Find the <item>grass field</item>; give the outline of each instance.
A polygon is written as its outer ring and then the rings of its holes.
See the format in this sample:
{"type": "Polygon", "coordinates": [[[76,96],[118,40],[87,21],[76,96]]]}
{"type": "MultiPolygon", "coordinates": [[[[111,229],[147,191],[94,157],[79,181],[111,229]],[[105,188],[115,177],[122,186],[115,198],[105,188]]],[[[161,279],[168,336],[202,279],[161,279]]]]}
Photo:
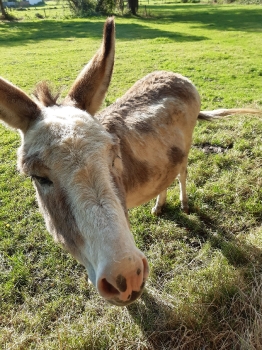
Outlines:
{"type": "MultiPolygon", "coordinates": [[[[189,159],[188,187],[190,215],[180,212],[178,185],[176,181],[169,190],[167,207],[160,218],[152,217],[150,213],[153,202],[130,211],[131,226],[138,247],[145,252],[150,264],[151,272],[147,288],[141,299],[131,306],[120,308],[109,305],[100,298],[94,288],[87,283],[84,268],[54,243],[46,230],[38,209],[30,180],[19,175],[16,169],[16,150],[20,143],[19,134],[0,126],[0,349],[125,349],[184,350],[199,349],[257,350],[262,348],[262,175],[262,118],[247,116],[237,116],[223,121],[212,123],[198,123],[194,135],[193,144],[189,159]]],[[[105,102],[106,106],[123,94],[135,81],[153,70],[162,69],[178,72],[190,78],[195,83],[202,97],[202,109],[212,109],[224,107],[253,107],[262,109],[261,89],[262,85],[262,7],[251,5],[166,4],[147,6],[147,17],[143,16],[143,7],[139,17],[116,17],[117,42],[114,75],[105,102]]],[[[79,71],[99,47],[104,17],[81,19],[66,18],[60,13],[56,20],[50,16],[41,20],[28,16],[17,22],[0,22],[0,74],[29,93],[40,79],[51,81],[55,90],[65,94],[79,71]]]]}

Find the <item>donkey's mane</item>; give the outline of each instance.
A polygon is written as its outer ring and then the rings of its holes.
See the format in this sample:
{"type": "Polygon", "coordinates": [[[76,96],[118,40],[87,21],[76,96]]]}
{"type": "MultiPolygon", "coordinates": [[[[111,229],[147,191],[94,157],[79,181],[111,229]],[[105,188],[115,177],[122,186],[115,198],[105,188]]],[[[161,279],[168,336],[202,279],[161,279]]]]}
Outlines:
{"type": "Polygon", "coordinates": [[[60,93],[54,93],[49,85],[46,81],[42,81],[37,84],[33,92],[33,96],[43,105],[47,107],[57,105],[57,101],[60,95],[60,93]]]}

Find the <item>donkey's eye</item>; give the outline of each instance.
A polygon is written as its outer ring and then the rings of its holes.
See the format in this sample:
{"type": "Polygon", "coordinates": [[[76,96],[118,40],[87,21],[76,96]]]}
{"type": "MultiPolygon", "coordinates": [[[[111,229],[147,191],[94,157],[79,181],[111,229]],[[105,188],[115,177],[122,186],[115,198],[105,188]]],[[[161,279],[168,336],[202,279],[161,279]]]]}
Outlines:
{"type": "Polygon", "coordinates": [[[53,184],[53,183],[50,179],[46,177],[42,177],[34,175],[32,175],[31,178],[32,180],[36,180],[40,185],[45,186],[49,186],[53,184]]]}

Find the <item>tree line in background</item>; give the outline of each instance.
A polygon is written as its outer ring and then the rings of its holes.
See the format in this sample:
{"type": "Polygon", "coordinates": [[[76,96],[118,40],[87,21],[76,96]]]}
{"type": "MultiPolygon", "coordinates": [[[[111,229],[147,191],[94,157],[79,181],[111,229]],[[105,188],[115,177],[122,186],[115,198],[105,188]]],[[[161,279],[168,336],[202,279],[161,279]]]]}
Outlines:
{"type": "MultiPolygon", "coordinates": [[[[100,14],[107,15],[111,15],[118,11],[124,14],[124,12],[130,12],[131,14],[136,16],[138,11],[139,5],[138,0],[57,0],[58,4],[60,1],[67,3],[70,9],[75,16],[80,17],[85,17],[100,14]]],[[[229,3],[236,2],[244,4],[261,4],[262,0],[208,0],[212,3],[229,3]]],[[[2,16],[0,14],[0,19],[12,20],[15,19],[14,15],[10,13],[8,9],[4,7],[3,0],[0,0],[0,9],[2,16]]],[[[174,4],[177,2],[186,3],[188,2],[193,3],[197,3],[202,0],[175,0],[174,4]]],[[[14,1],[19,3],[19,0],[8,0],[10,1],[14,1]]],[[[46,0],[42,0],[43,5],[46,0]]]]}
{"type": "MultiPolygon", "coordinates": [[[[94,12],[96,12],[104,14],[112,14],[116,9],[121,11],[123,13],[125,5],[123,0],[65,0],[69,5],[71,9],[76,15],[80,15],[91,14],[94,12]]],[[[138,0],[128,0],[127,4],[128,8],[129,11],[134,15],[136,15],[138,10],[138,0]]]]}
{"type": "Polygon", "coordinates": [[[3,2],[4,1],[0,0],[0,5],[1,13],[3,18],[8,20],[9,18],[8,14],[5,9],[3,3],[3,2]]]}
{"type": "MultiPolygon", "coordinates": [[[[123,14],[125,7],[124,0],[62,0],[67,2],[72,12],[77,16],[86,16],[91,15],[96,13],[107,14],[113,14],[115,10],[120,10],[123,14]]],[[[127,0],[127,10],[130,11],[133,15],[137,15],[138,8],[139,4],[138,5],[138,0],[127,0]]],[[[0,8],[3,19],[9,20],[14,19],[5,8],[3,4],[3,0],[0,0],[0,8]]]]}

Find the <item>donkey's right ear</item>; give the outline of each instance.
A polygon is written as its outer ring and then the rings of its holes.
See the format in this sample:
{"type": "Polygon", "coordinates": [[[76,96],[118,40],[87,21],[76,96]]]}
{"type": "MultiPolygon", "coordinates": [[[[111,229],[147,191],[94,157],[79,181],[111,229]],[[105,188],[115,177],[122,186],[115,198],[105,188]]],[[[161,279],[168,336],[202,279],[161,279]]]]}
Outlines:
{"type": "Polygon", "coordinates": [[[21,90],[6,80],[0,77],[0,119],[8,125],[16,129],[20,129],[24,134],[28,128],[30,123],[39,115],[41,111],[37,104],[27,95],[21,90]]]}

